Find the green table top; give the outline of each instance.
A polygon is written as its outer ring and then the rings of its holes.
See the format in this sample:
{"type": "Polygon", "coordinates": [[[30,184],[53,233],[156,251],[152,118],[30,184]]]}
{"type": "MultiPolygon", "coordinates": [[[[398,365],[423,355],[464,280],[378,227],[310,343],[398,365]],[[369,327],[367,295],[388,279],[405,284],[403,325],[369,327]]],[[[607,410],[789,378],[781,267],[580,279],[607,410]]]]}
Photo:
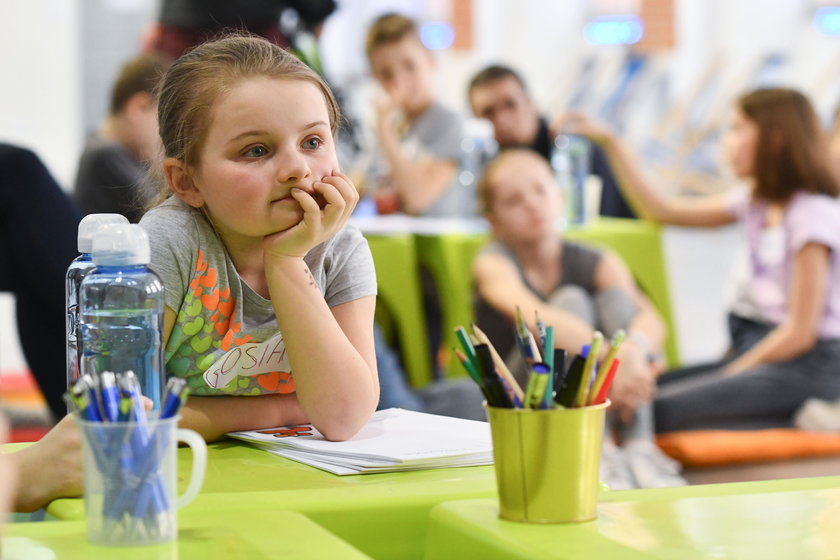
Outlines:
{"type": "Polygon", "coordinates": [[[177,542],[141,547],[104,547],[87,543],[85,521],[20,523],[8,525],[2,544],[2,559],[7,560],[31,560],[35,559],[80,560],[112,559],[127,560],[205,560],[243,558],[251,560],[284,558],[317,559],[331,558],[358,559],[370,558],[299,513],[278,511],[250,511],[231,516],[225,512],[193,511],[179,516],[179,533],[177,542]]]}
{"type": "Polygon", "coordinates": [[[460,557],[478,557],[484,560],[602,558],[629,560],[644,558],[689,560],[715,558],[761,560],[804,558],[815,559],[838,558],[840,549],[840,477],[818,478],[700,486],[652,490],[639,490],[607,493],[599,503],[597,520],[578,524],[539,525],[508,522],[498,518],[498,505],[495,499],[460,500],[441,504],[432,510],[426,550],[426,560],[460,557]]]}
{"type": "MultiPolygon", "coordinates": [[[[466,498],[493,497],[496,492],[493,466],[449,468],[397,473],[339,476],[280,457],[238,441],[229,440],[208,445],[208,462],[204,486],[196,499],[180,511],[185,515],[198,511],[246,512],[255,509],[293,511],[301,513],[373,557],[421,558],[429,510],[444,501],[466,498]]],[[[61,520],[84,520],[84,505],[82,499],[60,499],[50,504],[46,511],[61,520]]],[[[191,466],[189,448],[179,448],[179,485],[181,492],[185,488],[191,466]]]]}

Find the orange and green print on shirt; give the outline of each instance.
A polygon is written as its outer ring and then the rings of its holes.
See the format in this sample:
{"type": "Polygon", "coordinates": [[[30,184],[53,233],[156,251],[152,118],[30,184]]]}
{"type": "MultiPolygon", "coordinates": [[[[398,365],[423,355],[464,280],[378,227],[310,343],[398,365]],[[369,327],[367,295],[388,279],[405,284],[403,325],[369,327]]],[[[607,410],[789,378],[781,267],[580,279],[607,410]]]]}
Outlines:
{"type": "Polygon", "coordinates": [[[201,395],[225,394],[254,395],[274,393],[290,393],[295,391],[294,381],[286,355],[284,340],[281,333],[259,342],[252,339],[251,335],[243,332],[242,323],[234,317],[237,306],[229,287],[219,289],[217,270],[210,266],[199,249],[197,264],[166,348],[167,374],[187,378],[192,394],[201,395]]]}

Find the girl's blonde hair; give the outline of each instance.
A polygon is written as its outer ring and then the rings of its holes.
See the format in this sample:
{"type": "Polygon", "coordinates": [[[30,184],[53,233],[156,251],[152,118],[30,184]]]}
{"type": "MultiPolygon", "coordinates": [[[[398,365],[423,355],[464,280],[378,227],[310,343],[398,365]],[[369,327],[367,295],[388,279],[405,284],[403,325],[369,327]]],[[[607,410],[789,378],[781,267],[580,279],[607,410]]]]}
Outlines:
{"type": "Polygon", "coordinates": [[[782,88],[767,88],[753,91],[739,98],[737,105],[741,112],[758,126],[759,132],[753,168],[755,197],[774,202],[785,203],[798,190],[838,197],[838,184],[830,169],[826,138],[816,113],[807,97],[799,91],[782,88]]]}
{"type": "Polygon", "coordinates": [[[525,147],[511,147],[502,149],[484,168],[483,172],[476,185],[476,193],[478,200],[478,208],[480,213],[485,216],[492,212],[494,192],[494,185],[493,180],[497,169],[503,165],[510,159],[521,156],[531,157],[536,165],[544,165],[550,174],[553,173],[549,164],[542,155],[532,149],[525,147]]]}
{"type": "MultiPolygon", "coordinates": [[[[336,133],[340,117],[338,106],[329,88],[319,75],[294,56],[275,44],[259,37],[237,34],[211,41],[198,46],[178,59],[167,71],[159,87],[157,96],[159,133],[162,141],[163,157],[176,158],[191,167],[196,166],[209,129],[212,109],[218,99],[229,92],[245,79],[262,77],[306,81],[316,85],[323,95],[327,108],[332,134],[336,133]]],[[[170,196],[171,192],[163,176],[156,179],[159,191],[148,207],[155,206],[170,196]]]]}

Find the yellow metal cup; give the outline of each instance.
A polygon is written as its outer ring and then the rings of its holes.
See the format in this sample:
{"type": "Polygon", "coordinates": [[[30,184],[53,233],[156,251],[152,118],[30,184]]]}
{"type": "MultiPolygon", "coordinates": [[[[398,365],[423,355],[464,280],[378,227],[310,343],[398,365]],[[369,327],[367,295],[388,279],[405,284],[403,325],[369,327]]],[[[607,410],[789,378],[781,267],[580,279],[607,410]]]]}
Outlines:
{"type": "Polygon", "coordinates": [[[501,518],[512,521],[536,523],[558,523],[587,521],[595,518],[599,483],[599,462],[607,403],[580,408],[536,409],[507,409],[486,406],[492,434],[494,459],[501,518]]]}

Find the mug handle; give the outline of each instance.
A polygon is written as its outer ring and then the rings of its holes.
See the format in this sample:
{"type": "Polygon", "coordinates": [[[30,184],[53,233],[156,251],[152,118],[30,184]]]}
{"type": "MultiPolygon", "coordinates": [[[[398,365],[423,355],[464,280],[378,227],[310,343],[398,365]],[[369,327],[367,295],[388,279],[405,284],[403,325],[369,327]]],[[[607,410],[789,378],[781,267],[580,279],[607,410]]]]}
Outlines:
{"type": "Polygon", "coordinates": [[[176,429],[176,437],[178,441],[185,443],[190,447],[193,457],[192,466],[192,470],[188,487],[184,493],[178,497],[175,505],[176,509],[180,509],[192,501],[197,495],[203,484],[205,473],[207,458],[207,447],[205,441],[197,432],[187,429],[176,429]]]}

